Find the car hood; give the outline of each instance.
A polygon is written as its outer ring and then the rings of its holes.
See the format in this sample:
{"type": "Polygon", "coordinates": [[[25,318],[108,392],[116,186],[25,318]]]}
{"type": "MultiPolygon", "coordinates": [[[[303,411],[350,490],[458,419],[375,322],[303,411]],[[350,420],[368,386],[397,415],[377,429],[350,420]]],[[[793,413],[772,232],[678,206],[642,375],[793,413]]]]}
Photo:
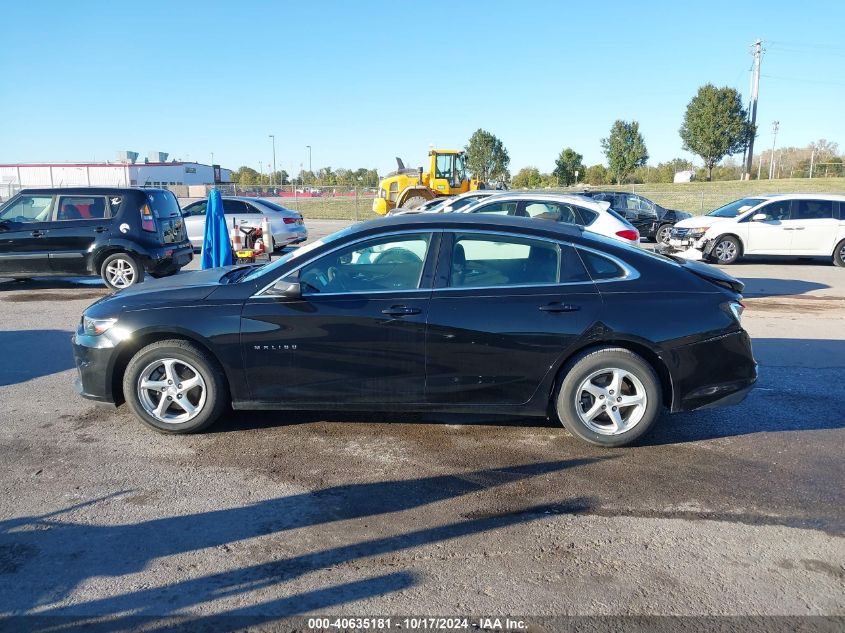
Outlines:
{"type": "Polygon", "coordinates": [[[703,228],[711,226],[714,224],[733,219],[731,218],[726,218],[711,216],[695,216],[677,222],[674,226],[677,228],[684,228],[688,229],[693,228],[703,228]]]}

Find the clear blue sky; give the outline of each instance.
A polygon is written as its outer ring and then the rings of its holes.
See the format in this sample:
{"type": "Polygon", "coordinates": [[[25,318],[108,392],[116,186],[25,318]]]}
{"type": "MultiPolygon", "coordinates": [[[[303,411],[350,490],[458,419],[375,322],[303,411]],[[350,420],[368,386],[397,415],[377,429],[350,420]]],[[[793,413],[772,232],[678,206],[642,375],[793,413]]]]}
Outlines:
{"type": "Polygon", "coordinates": [[[571,145],[589,164],[604,161],[599,142],[616,118],[639,120],[653,163],[684,155],[677,132],[687,103],[702,83],[735,86],[747,100],[751,43],[758,35],[766,41],[760,99],[758,148],[771,146],[771,120],[782,123],[777,145],[803,145],[822,136],[845,147],[845,4],[842,0],[665,2],[467,2],[191,1],[77,2],[32,0],[4,5],[0,58],[0,162],[112,160],[119,149],[170,151],[171,157],[209,162],[212,150],[216,161],[229,168],[271,161],[270,132],[276,135],[277,167],[297,172],[312,144],[314,167],[376,167],[383,173],[393,168],[396,154],[414,167],[423,163],[429,145],[461,148],[478,126],[499,135],[510,152],[512,173],[529,164],[548,172],[561,148],[571,145]]]}

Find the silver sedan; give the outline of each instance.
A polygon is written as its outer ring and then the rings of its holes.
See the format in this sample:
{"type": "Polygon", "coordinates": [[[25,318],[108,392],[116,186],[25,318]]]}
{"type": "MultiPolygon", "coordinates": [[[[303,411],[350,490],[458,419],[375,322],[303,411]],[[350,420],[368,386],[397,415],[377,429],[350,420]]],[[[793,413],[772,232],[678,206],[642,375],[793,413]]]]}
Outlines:
{"type": "MultiPolygon", "coordinates": [[[[305,241],[309,235],[301,214],[265,199],[245,197],[223,196],[223,203],[227,226],[231,227],[233,223],[245,227],[261,227],[265,215],[269,221],[276,249],[305,241]]],[[[201,200],[187,205],[183,209],[184,223],[190,240],[195,249],[201,249],[204,237],[207,200],[201,200]]]]}

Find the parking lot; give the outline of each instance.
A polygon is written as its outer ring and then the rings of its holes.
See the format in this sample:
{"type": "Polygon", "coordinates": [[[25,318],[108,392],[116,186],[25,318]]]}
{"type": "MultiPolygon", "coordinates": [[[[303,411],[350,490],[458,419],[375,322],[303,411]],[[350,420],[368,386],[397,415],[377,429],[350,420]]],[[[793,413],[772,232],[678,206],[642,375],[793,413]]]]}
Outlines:
{"type": "MultiPolygon", "coordinates": [[[[91,616],[184,615],[199,619],[222,613],[266,619],[309,612],[364,615],[386,614],[597,615],[668,614],[804,615],[845,613],[845,461],[845,272],[826,261],[769,261],[741,263],[726,270],[746,282],[745,328],[751,333],[760,370],[759,384],[741,406],[665,416],[655,431],[633,448],[604,450],[579,442],[550,421],[447,415],[237,412],[202,436],[163,436],[149,431],[124,410],[98,408],[74,394],[70,337],[84,308],[107,292],[98,280],[0,281],[0,452],[6,465],[0,472],[0,613],[68,616],[81,623],[91,616]]],[[[345,221],[309,221],[312,240],[342,227],[345,221]]]]}

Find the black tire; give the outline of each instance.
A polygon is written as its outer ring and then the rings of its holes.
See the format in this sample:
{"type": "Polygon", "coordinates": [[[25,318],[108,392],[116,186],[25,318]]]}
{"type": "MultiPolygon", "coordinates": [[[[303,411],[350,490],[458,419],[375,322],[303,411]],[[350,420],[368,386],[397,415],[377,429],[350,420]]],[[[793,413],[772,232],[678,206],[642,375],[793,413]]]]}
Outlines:
{"type": "Polygon", "coordinates": [[[845,240],[841,240],[836,246],[833,255],[833,261],[834,265],[841,267],[845,267],[845,240]]]}
{"type": "Polygon", "coordinates": [[[655,234],[655,242],[658,244],[668,244],[670,235],[672,228],[672,224],[664,224],[659,226],[655,234]]]}
{"type": "MultiPolygon", "coordinates": [[[[153,343],[143,348],[130,360],[123,377],[123,391],[126,402],[131,410],[141,421],[160,432],[174,434],[195,433],[208,427],[220,418],[229,401],[228,388],[223,370],[209,354],[196,345],[185,340],[173,339],[153,343]],[[183,396],[191,399],[191,406],[198,405],[199,411],[189,420],[168,422],[158,418],[147,411],[147,407],[162,401],[153,399],[158,392],[152,389],[142,390],[139,385],[142,377],[149,378],[148,371],[158,361],[175,360],[173,387],[181,387],[180,379],[187,381],[193,379],[193,375],[186,371],[188,367],[201,377],[202,383],[183,396]],[[200,386],[203,391],[198,393],[200,386]]],[[[175,389],[171,396],[171,404],[167,404],[162,416],[175,415],[181,410],[186,411],[173,398],[176,394],[175,389]]],[[[161,372],[161,376],[153,379],[166,383],[167,374],[163,367],[152,371],[161,372]]],[[[163,392],[159,397],[166,398],[163,392]]]]}
{"type": "Polygon", "coordinates": [[[100,275],[107,287],[112,290],[119,290],[142,282],[144,277],[144,271],[143,267],[131,254],[124,252],[119,252],[108,256],[103,261],[100,267],[100,275]],[[122,277],[118,272],[124,271],[122,277]],[[122,284],[121,279],[125,280],[122,284]]]}
{"type": "Polygon", "coordinates": [[[742,255],[742,247],[739,241],[736,237],[729,235],[718,237],[709,256],[714,263],[726,265],[734,264],[742,255]]]}
{"type": "Polygon", "coordinates": [[[648,432],[658,418],[662,409],[662,391],[659,379],[651,365],[640,356],[624,348],[607,347],[589,351],[573,359],[563,368],[553,403],[559,420],[563,426],[578,438],[592,444],[607,447],[620,447],[630,444],[648,432]],[[644,400],[641,410],[637,405],[623,406],[613,410],[618,411],[623,423],[632,423],[629,428],[614,431],[609,411],[599,410],[591,423],[594,428],[584,421],[576,408],[580,406],[583,416],[596,405],[612,408],[616,405],[601,405],[601,402],[612,402],[611,398],[636,397],[641,387],[644,400]],[[610,383],[597,389],[609,393],[600,400],[583,390],[576,405],[576,394],[589,378],[601,381],[605,376],[610,377],[613,369],[618,369],[624,377],[621,381],[622,389],[611,396],[610,383]],[[638,381],[639,385],[634,384],[633,377],[638,381]]]}

